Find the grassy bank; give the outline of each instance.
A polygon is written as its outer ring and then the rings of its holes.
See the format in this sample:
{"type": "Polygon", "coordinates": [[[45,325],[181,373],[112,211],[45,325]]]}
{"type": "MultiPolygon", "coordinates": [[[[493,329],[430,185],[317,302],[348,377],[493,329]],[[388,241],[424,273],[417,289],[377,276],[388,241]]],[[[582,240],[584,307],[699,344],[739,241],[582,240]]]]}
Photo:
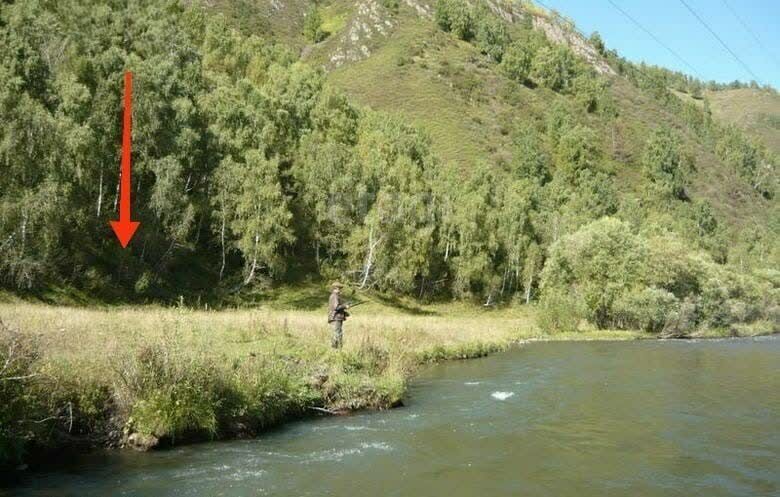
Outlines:
{"type": "Polygon", "coordinates": [[[0,318],[5,323],[0,338],[6,366],[0,386],[0,395],[7,399],[0,411],[0,460],[12,464],[37,453],[78,445],[133,445],[143,448],[194,440],[251,436],[279,422],[324,411],[343,412],[366,408],[386,409],[401,403],[408,380],[421,365],[442,360],[483,356],[524,340],[630,339],[650,336],[634,332],[592,331],[547,335],[536,328],[533,308],[520,306],[493,310],[461,303],[424,306],[396,301],[372,301],[357,309],[347,324],[344,350],[332,351],[324,311],[305,295],[288,294],[252,310],[194,310],[189,308],[135,307],[84,308],[42,305],[16,301],[0,303],[0,318]],[[286,310],[292,304],[309,310],[286,310]]]}
{"type": "Polygon", "coordinates": [[[358,308],[346,326],[346,342],[343,351],[331,350],[324,309],[310,305],[310,310],[282,310],[290,304],[306,308],[306,295],[289,295],[252,310],[194,310],[189,308],[135,307],[86,308],[41,305],[15,301],[0,304],[0,318],[5,324],[1,345],[11,364],[3,376],[17,378],[1,382],[2,395],[9,399],[0,418],[0,456],[7,462],[19,462],[21,455],[73,444],[150,446],[189,440],[253,435],[281,421],[326,410],[336,412],[368,408],[388,408],[401,402],[407,380],[421,364],[444,359],[475,357],[505,348],[515,340],[537,336],[532,317],[526,311],[506,310],[490,312],[460,304],[423,307],[373,302],[358,308]]]}

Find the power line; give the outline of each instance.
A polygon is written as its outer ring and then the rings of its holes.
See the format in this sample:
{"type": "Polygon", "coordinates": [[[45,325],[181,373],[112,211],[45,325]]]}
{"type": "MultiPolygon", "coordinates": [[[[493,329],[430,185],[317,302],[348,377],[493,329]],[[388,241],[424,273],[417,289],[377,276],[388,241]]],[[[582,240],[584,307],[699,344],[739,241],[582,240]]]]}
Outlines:
{"type": "MultiPolygon", "coordinates": [[[[694,75],[700,77],[696,70],[669,47],[667,46],[628,14],[610,0],[614,7],[652,37],[657,42],[672,53],[693,71],[694,75]]],[[[647,72],[640,66],[637,64],[631,64],[632,68],[646,78],[650,80],[655,78],[647,72]]],[[[534,0],[534,2],[539,4],[550,12],[557,12],[540,0],[534,0]]],[[[575,26],[573,28],[583,39],[587,39],[586,35],[575,26]]]]}
{"type": "Polygon", "coordinates": [[[780,68],[780,62],[773,52],[767,49],[757,35],[748,25],[743,19],[730,4],[726,0],[722,0],[722,2],[736,19],[737,19],[745,30],[752,36],[756,43],[774,62],[780,68]]]}
{"type": "Polygon", "coordinates": [[[742,66],[754,79],[755,81],[760,82],[760,80],[750,68],[737,56],[735,52],[731,50],[728,46],[712,28],[695,12],[685,0],[679,0],[695,18],[717,39],[720,43],[742,66]]]}
{"type": "Polygon", "coordinates": [[[624,16],[648,35],[657,43],[664,48],[692,71],[694,75],[701,75],[696,69],[674,50],[661,40],[648,29],[618,5],[612,0],[608,0],[609,3],[624,16]]]}

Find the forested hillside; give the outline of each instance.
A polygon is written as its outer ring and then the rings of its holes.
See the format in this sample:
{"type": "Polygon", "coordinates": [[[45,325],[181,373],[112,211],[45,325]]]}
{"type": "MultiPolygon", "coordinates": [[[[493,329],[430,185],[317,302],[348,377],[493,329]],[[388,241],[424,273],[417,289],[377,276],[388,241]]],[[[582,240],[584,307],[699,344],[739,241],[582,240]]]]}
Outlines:
{"type": "MultiPolygon", "coordinates": [[[[181,295],[216,302],[236,302],[269,286],[340,277],[358,288],[425,299],[462,298],[487,303],[540,304],[547,329],[572,328],[583,317],[596,326],[686,333],[695,327],[776,326],[779,311],[777,149],[712,114],[710,105],[725,89],[670,71],[629,62],[605,46],[597,34],[584,38],[567,19],[524,2],[444,0],[275,1],[61,1],[3,2],[0,13],[0,283],[11,292],[51,297],[55,290],[97,301],[169,301],[181,295]],[[133,206],[141,227],[126,251],[117,244],[107,221],[117,217],[123,72],[134,72],[133,206]]],[[[777,97],[772,88],[750,90],[777,97]]]]}

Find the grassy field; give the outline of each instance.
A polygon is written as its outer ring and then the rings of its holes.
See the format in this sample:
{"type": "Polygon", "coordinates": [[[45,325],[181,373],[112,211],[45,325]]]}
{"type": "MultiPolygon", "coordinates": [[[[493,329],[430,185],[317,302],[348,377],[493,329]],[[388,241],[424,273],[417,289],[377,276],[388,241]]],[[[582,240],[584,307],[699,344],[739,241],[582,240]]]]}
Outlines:
{"type": "Polygon", "coordinates": [[[6,400],[0,407],[0,465],[16,463],[61,447],[128,445],[143,449],[197,440],[253,436],[274,425],[297,418],[328,413],[339,414],[361,409],[383,409],[401,405],[409,379],[424,365],[440,361],[484,356],[532,340],[622,340],[654,337],[640,332],[586,329],[576,332],[545,334],[536,325],[536,308],[517,304],[494,309],[463,302],[420,304],[411,299],[358,295],[366,304],[356,308],[345,326],[345,347],[338,351],[331,349],[325,306],[327,291],[311,285],[264,292],[252,308],[211,310],[201,307],[121,306],[77,307],[26,302],[6,295],[0,297],[0,366],[0,396],[6,400]]]}
{"type": "Polygon", "coordinates": [[[705,93],[710,102],[713,114],[717,118],[736,125],[748,131],[761,138],[766,146],[780,154],[780,95],[768,91],[752,89],[736,89],[714,92],[710,91],[705,93]]]}
{"type": "Polygon", "coordinates": [[[629,339],[643,336],[632,332],[591,332],[547,336],[536,328],[533,309],[521,306],[489,310],[472,304],[456,303],[425,305],[376,297],[356,310],[345,326],[345,345],[342,351],[331,350],[323,296],[315,307],[311,289],[280,294],[254,309],[198,310],[186,307],[77,307],[55,306],[8,299],[0,305],[0,349],[11,365],[4,374],[25,379],[0,384],[8,401],[0,411],[0,417],[26,427],[18,432],[0,432],[0,452],[6,462],[18,460],[24,452],[45,453],[53,448],[78,444],[99,445],[132,445],[142,448],[191,440],[255,435],[270,426],[291,419],[327,411],[338,413],[367,408],[382,409],[400,405],[409,380],[422,365],[443,360],[483,356],[528,339],[629,339]],[[298,309],[285,308],[293,303],[298,309]]]}

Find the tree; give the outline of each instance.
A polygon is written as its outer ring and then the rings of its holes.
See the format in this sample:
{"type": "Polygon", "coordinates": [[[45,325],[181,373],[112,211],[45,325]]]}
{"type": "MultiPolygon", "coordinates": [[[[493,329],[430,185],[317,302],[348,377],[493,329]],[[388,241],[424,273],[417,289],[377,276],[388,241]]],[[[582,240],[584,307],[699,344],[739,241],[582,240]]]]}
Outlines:
{"type": "Polygon", "coordinates": [[[399,120],[386,115],[370,113],[362,123],[354,153],[354,160],[350,167],[356,173],[349,175],[357,181],[345,183],[343,189],[357,192],[359,196],[352,202],[359,209],[355,212],[356,228],[345,242],[344,249],[351,267],[355,268],[361,287],[373,286],[396,291],[410,291],[421,278],[428,276],[432,260],[434,224],[435,220],[431,200],[430,186],[426,180],[426,172],[433,164],[427,137],[399,120]]]}
{"type": "Polygon", "coordinates": [[[573,233],[562,238],[550,247],[548,260],[542,273],[541,287],[543,296],[547,294],[553,295],[557,292],[573,293],[584,302],[587,318],[599,327],[608,327],[613,317],[613,306],[616,300],[640,280],[643,269],[643,262],[647,256],[647,249],[643,240],[631,233],[628,225],[613,218],[606,217],[590,224],[573,233]]]}
{"type": "Polygon", "coordinates": [[[601,56],[606,56],[606,47],[599,33],[596,31],[590,35],[589,42],[596,50],[601,56]]]}
{"type": "Polygon", "coordinates": [[[686,189],[690,183],[690,174],[692,170],[689,159],[683,156],[679,137],[672,132],[669,127],[659,127],[652,132],[645,145],[642,157],[643,173],[662,195],[667,195],[680,199],[686,198],[686,189]]]}
{"type": "Polygon", "coordinates": [[[521,84],[525,84],[528,80],[531,72],[533,54],[527,45],[515,41],[507,47],[501,62],[501,68],[505,75],[511,79],[521,84]]]}
{"type": "Polygon", "coordinates": [[[303,31],[306,38],[313,43],[318,43],[323,40],[328,36],[328,33],[322,29],[322,19],[319,10],[315,5],[308,12],[305,17],[303,31]]]}
{"type": "Polygon", "coordinates": [[[528,180],[537,185],[541,185],[547,182],[550,178],[550,174],[548,162],[548,158],[541,147],[542,137],[531,125],[521,125],[517,130],[514,136],[514,144],[512,160],[510,164],[512,173],[516,178],[528,180]]]}
{"type": "Polygon", "coordinates": [[[292,215],[288,208],[288,201],[282,191],[279,179],[279,161],[266,159],[260,151],[254,150],[244,153],[242,163],[228,157],[222,161],[216,173],[215,186],[218,192],[215,207],[222,211],[226,224],[230,247],[239,251],[245,260],[245,284],[252,283],[259,270],[265,270],[271,275],[277,274],[285,269],[285,261],[280,250],[294,241],[291,225],[292,215]]]}
{"type": "Polygon", "coordinates": [[[474,17],[471,6],[464,0],[437,0],[435,7],[435,18],[437,23],[442,30],[451,32],[460,39],[467,41],[473,38],[475,29],[474,24],[474,17]]]}
{"type": "Polygon", "coordinates": [[[481,52],[489,56],[497,62],[501,62],[507,46],[511,40],[505,24],[502,20],[483,8],[477,12],[476,31],[475,37],[477,46],[481,52]]]}
{"type": "Polygon", "coordinates": [[[474,295],[486,297],[489,301],[499,290],[501,278],[497,262],[500,255],[499,224],[500,220],[499,187],[497,173],[490,164],[478,163],[468,180],[461,185],[461,189],[457,194],[458,200],[454,202],[451,223],[455,231],[455,241],[452,255],[448,260],[454,274],[453,290],[460,295],[474,295]]]}
{"type": "Polygon", "coordinates": [[[531,75],[531,79],[537,84],[555,91],[564,91],[568,90],[577,72],[576,60],[570,49],[561,45],[553,47],[548,46],[540,48],[536,53],[532,62],[531,75]]]}

